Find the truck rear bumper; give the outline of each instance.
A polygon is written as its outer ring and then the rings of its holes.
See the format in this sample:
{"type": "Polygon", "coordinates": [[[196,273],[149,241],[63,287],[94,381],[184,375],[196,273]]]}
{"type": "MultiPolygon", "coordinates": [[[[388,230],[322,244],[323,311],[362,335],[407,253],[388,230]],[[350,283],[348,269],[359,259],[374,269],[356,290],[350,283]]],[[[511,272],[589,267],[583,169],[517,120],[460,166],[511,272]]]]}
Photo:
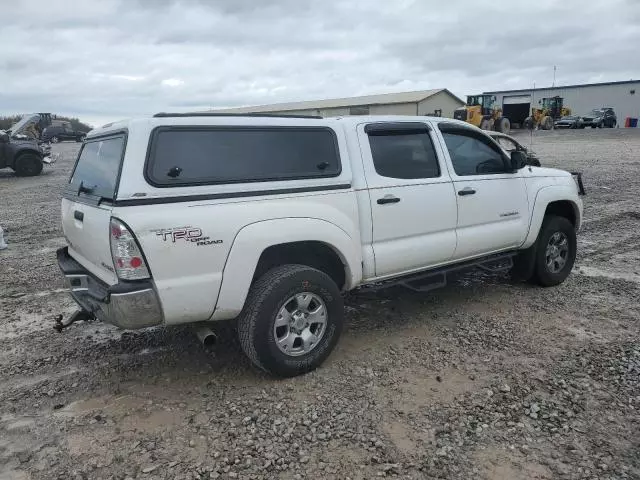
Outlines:
{"type": "Polygon", "coordinates": [[[89,272],[85,268],[69,255],[68,248],[64,247],[57,251],[58,264],[65,278],[72,297],[80,306],[84,310],[88,312],[98,319],[124,329],[138,329],[158,325],[164,322],[161,306],[153,284],[150,280],[130,282],[122,282],[111,286],[107,285],[89,272]]]}

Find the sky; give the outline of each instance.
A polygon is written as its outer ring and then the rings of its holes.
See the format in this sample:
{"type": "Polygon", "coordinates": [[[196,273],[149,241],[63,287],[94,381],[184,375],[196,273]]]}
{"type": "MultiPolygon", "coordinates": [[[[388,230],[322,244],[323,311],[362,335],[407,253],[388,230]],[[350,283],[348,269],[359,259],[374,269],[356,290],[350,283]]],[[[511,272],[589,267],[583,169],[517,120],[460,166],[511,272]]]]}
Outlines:
{"type": "Polygon", "coordinates": [[[75,116],[94,125],[162,111],[183,111],[438,88],[447,88],[458,96],[497,90],[551,86],[556,65],[556,85],[640,79],[640,0],[522,0],[98,0],[0,0],[0,115],[33,112],[49,112],[75,116]]]}

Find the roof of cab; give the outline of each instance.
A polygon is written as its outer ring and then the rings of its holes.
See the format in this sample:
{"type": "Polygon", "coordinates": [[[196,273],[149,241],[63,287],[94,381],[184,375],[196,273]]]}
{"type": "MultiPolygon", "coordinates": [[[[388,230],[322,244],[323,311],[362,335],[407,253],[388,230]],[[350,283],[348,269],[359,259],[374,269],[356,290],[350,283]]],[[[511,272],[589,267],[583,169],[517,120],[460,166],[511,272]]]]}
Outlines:
{"type": "Polygon", "coordinates": [[[106,135],[120,131],[129,129],[134,125],[138,123],[155,126],[174,125],[219,125],[224,124],[243,125],[299,125],[308,124],[316,126],[342,124],[356,125],[371,122],[405,122],[430,121],[436,123],[444,121],[469,126],[468,123],[448,118],[438,117],[387,115],[330,117],[302,116],[263,114],[224,114],[208,113],[160,113],[152,116],[140,117],[109,123],[88,132],[87,138],[106,135]]]}

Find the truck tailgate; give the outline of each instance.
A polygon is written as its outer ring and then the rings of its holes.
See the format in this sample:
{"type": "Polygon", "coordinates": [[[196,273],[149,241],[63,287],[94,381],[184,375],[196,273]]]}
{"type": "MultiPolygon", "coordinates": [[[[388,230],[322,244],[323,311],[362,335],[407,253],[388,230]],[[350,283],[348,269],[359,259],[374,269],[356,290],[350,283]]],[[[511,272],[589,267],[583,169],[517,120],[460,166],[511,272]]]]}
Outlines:
{"type": "Polygon", "coordinates": [[[106,283],[111,285],[117,282],[110,249],[109,234],[111,211],[111,206],[93,206],[63,198],[62,203],[62,222],[64,234],[69,246],[69,252],[72,257],[93,274],[106,283]]]}

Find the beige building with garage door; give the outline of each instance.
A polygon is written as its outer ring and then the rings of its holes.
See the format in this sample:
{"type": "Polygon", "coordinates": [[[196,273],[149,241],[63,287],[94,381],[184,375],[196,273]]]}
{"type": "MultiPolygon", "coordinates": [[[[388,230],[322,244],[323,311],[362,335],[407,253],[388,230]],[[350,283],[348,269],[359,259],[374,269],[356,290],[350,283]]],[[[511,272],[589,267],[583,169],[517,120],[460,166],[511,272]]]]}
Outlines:
{"type": "Polygon", "coordinates": [[[466,103],[446,89],[427,90],[332,99],[243,107],[215,110],[221,113],[269,113],[285,115],[318,115],[324,117],[346,116],[353,115],[409,115],[453,117],[454,110],[466,103]]]}

